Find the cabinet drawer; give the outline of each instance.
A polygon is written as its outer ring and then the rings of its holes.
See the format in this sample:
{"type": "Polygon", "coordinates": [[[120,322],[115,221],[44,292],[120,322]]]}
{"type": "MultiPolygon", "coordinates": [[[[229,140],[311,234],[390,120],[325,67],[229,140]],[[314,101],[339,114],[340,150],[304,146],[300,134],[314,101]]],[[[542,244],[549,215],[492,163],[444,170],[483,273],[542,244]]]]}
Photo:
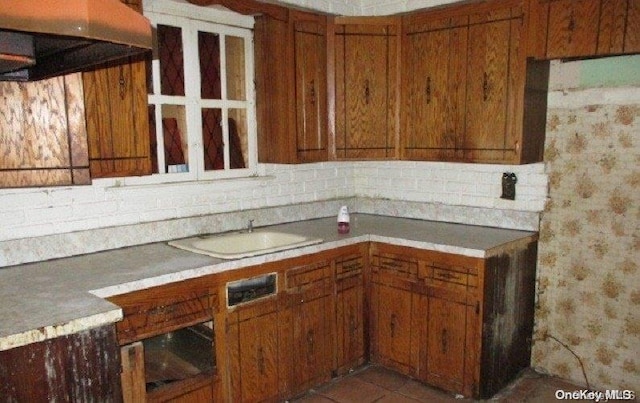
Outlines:
{"type": "Polygon", "coordinates": [[[379,253],[381,254],[374,255],[372,264],[373,268],[373,271],[386,272],[392,272],[394,275],[408,278],[416,276],[417,270],[417,263],[416,259],[405,256],[393,254],[379,253]]]}
{"type": "Polygon", "coordinates": [[[210,305],[210,295],[206,292],[197,293],[193,292],[183,296],[162,301],[153,299],[123,306],[124,319],[116,324],[120,343],[124,344],[193,324],[210,320],[212,316],[210,305]]]}
{"type": "Polygon", "coordinates": [[[335,266],[336,270],[336,278],[339,280],[346,278],[357,276],[361,276],[363,272],[364,266],[364,257],[359,254],[344,256],[336,260],[335,266]]]}
{"type": "Polygon", "coordinates": [[[328,262],[318,262],[320,263],[295,268],[288,270],[285,275],[286,283],[286,289],[289,290],[300,291],[303,289],[313,287],[315,284],[331,278],[330,265],[328,262]]]}
{"type": "Polygon", "coordinates": [[[478,277],[473,272],[466,268],[461,266],[451,266],[434,263],[424,262],[420,262],[418,276],[419,278],[424,280],[426,284],[435,286],[447,284],[452,284],[467,287],[478,287],[478,277]]]}

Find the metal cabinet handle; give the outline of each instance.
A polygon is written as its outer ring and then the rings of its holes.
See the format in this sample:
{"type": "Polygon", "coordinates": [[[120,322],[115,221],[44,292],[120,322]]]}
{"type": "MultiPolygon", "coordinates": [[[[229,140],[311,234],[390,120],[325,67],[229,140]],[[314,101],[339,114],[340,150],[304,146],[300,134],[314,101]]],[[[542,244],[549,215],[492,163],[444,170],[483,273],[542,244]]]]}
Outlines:
{"type": "Polygon", "coordinates": [[[119,68],[119,93],[121,100],[125,100],[126,81],[124,75],[124,67],[121,65],[119,68]]]}
{"type": "Polygon", "coordinates": [[[395,313],[391,315],[390,327],[391,337],[395,337],[396,320],[396,316],[395,313]]]}
{"type": "Polygon", "coordinates": [[[488,74],[485,72],[484,71],[483,78],[483,100],[486,101],[488,100],[489,86],[489,81],[488,74]]]}
{"type": "Polygon", "coordinates": [[[315,84],[315,80],[311,80],[310,85],[310,101],[312,105],[315,105],[316,103],[316,97],[315,84]]]}
{"type": "Polygon", "coordinates": [[[442,350],[442,354],[446,354],[447,352],[448,343],[447,334],[447,330],[443,328],[441,338],[442,350]]]}
{"type": "Polygon", "coordinates": [[[365,91],[364,89],[365,100],[366,104],[369,104],[370,100],[370,86],[368,78],[366,81],[365,79],[365,91]]]}
{"type": "Polygon", "coordinates": [[[262,346],[258,346],[258,355],[257,360],[259,373],[263,375],[265,374],[265,365],[264,352],[262,346]]]}

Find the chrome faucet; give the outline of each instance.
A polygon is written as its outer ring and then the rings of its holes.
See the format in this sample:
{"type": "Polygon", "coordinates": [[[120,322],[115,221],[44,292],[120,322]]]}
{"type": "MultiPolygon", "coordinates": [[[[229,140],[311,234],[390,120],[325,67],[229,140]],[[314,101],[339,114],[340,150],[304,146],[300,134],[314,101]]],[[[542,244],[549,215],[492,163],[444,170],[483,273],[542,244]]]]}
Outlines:
{"type": "Polygon", "coordinates": [[[250,219],[248,222],[247,231],[250,233],[254,232],[253,231],[253,225],[254,219],[250,219]]]}

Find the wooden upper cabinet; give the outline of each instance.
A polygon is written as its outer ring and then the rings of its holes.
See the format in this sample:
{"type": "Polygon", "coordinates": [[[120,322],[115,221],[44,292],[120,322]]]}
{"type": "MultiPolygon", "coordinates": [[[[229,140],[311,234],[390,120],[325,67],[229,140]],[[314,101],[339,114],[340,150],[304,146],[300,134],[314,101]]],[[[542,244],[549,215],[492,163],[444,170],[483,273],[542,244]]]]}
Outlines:
{"type": "Polygon", "coordinates": [[[289,10],[285,21],[266,15],[257,16],[254,34],[255,40],[256,87],[258,126],[258,155],[260,162],[285,163],[296,163],[326,161],[328,157],[327,138],[327,16],[297,11],[289,10]]]}
{"type": "Polygon", "coordinates": [[[338,159],[393,159],[398,157],[399,105],[399,44],[400,20],[396,18],[372,18],[347,17],[335,19],[333,43],[334,45],[333,86],[330,97],[335,100],[334,141],[334,157],[338,159]]]}
{"type": "Polygon", "coordinates": [[[640,22],[640,0],[533,0],[531,4],[530,37],[530,54],[541,59],[574,58],[637,53],[640,52],[640,33],[637,27],[640,22]]]}
{"type": "Polygon", "coordinates": [[[489,12],[470,15],[469,38],[469,53],[467,57],[465,134],[462,146],[465,161],[500,162],[517,162],[520,147],[519,134],[523,128],[519,124],[514,100],[522,100],[525,69],[525,59],[520,52],[520,41],[523,25],[523,14],[521,8],[507,8],[489,12]]]}
{"type": "Polygon", "coordinates": [[[48,186],[90,184],[86,131],[84,121],[84,106],[82,96],[82,81],[79,73],[43,80],[25,83],[7,82],[0,83],[0,155],[0,188],[11,187],[48,186]]]}
{"type": "Polygon", "coordinates": [[[405,127],[402,140],[403,144],[403,158],[409,159],[446,160],[461,158],[460,150],[461,140],[459,135],[464,129],[464,112],[468,32],[467,17],[457,19],[446,18],[412,24],[408,26],[403,39],[403,108],[405,127]]]}
{"type": "Polygon", "coordinates": [[[256,87],[258,127],[258,150],[260,162],[283,163],[300,163],[328,160],[327,135],[327,55],[326,16],[298,11],[288,10],[286,20],[277,19],[268,15],[257,16],[254,33],[255,43],[256,87]]]}
{"type": "Polygon", "coordinates": [[[299,12],[291,12],[293,30],[295,80],[296,142],[296,150],[298,162],[326,161],[328,157],[327,140],[327,91],[326,32],[327,22],[325,16],[299,12]]]}
{"type": "MultiPolygon", "coordinates": [[[[151,173],[151,155],[148,117],[146,67],[144,58],[130,58],[127,63],[109,64],[93,71],[83,73],[85,108],[89,153],[90,172],[93,178],[104,177],[147,175],[151,173]]],[[[136,1],[122,1],[137,10],[141,11],[140,3],[136,1]]]]}
{"type": "Polygon", "coordinates": [[[468,4],[408,15],[403,18],[403,122],[402,159],[518,164],[541,161],[546,115],[546,82],[544,74],[536,74],[538,69],[544,70],[544,66],[536,67],[531,71],[536,83],[527,84],[527,64],[523,46],[524,14],[521,2],[507,0],[490,3],[468,4]]]}

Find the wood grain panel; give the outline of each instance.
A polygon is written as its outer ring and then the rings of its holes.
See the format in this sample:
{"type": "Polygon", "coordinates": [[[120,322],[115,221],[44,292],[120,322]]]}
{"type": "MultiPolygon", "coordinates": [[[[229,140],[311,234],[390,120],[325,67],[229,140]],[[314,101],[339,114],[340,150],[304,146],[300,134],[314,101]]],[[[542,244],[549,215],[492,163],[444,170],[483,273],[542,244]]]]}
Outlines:
{"type": "Polygon", "coordinates": [[[320,161],[327,160],[327,101],[326,26],[326,17],[317,22],[313,21],[298,21],[294,23],[295,68],[296,88],[296,138],[298,161],[303,162],[320,161]]]}
{"type": "Polygon", "coordinates": [[[25,83],[4,82],[0,84],[0,145],[3,151],[3,157],[0,163],[0,187],[11,187],[81,184],[89,183],[89,178],[82,170],[87,168],[87,156],[86,133],[84,129],[84,109],[82,101],[82,84],[77,73],[41,81],[25,83]]]}
{"type": "Polygon", "coordinates": [[[387,159],[396,158],[398,153],[399,97],[399,20],[390,19],[352,18],[336,18],[335,37],[335,146],[337,158],[360,159],[387,159]]]}
{"type": "Polygon", "coordinates": [[[595,55],[597,50],[600,9],[600,2],[592,0],[550,0],[548,6],[548,24],[546,57],[550,59],[582,56],[595,55]]]}
{"type": "Polygon", "coordinates": [[[139,175],[149,174],[151,169],[149,135],[149,128],[147,108],[146,69],[144,60],[131,60],[131,62],[117,65],[111,64],[91,72],[82,73],[85,90],[85,97],[87,128],[89,140],[89,158],[93,177],[105,177],[139,175]]]}
{"type": "Polygon", "coordinates": [[[626,20],[626,24],[624,44],[624,52],[629,54],[634,53],[640,53],[640,29],[637,27],[640,27],[640,0],[628,0],[628,6],[626,20]]]}
{"type": "Polygon", "coordinates": [[[69,402],[94,401],[107,402],[122,402],[122,394],[120,376],[120,350],[117,346],[115,327],[110,325],[15,348],[0,352],[0,395],[3,401],[18,402],[50,402],[54,401],[69,402]]]}

